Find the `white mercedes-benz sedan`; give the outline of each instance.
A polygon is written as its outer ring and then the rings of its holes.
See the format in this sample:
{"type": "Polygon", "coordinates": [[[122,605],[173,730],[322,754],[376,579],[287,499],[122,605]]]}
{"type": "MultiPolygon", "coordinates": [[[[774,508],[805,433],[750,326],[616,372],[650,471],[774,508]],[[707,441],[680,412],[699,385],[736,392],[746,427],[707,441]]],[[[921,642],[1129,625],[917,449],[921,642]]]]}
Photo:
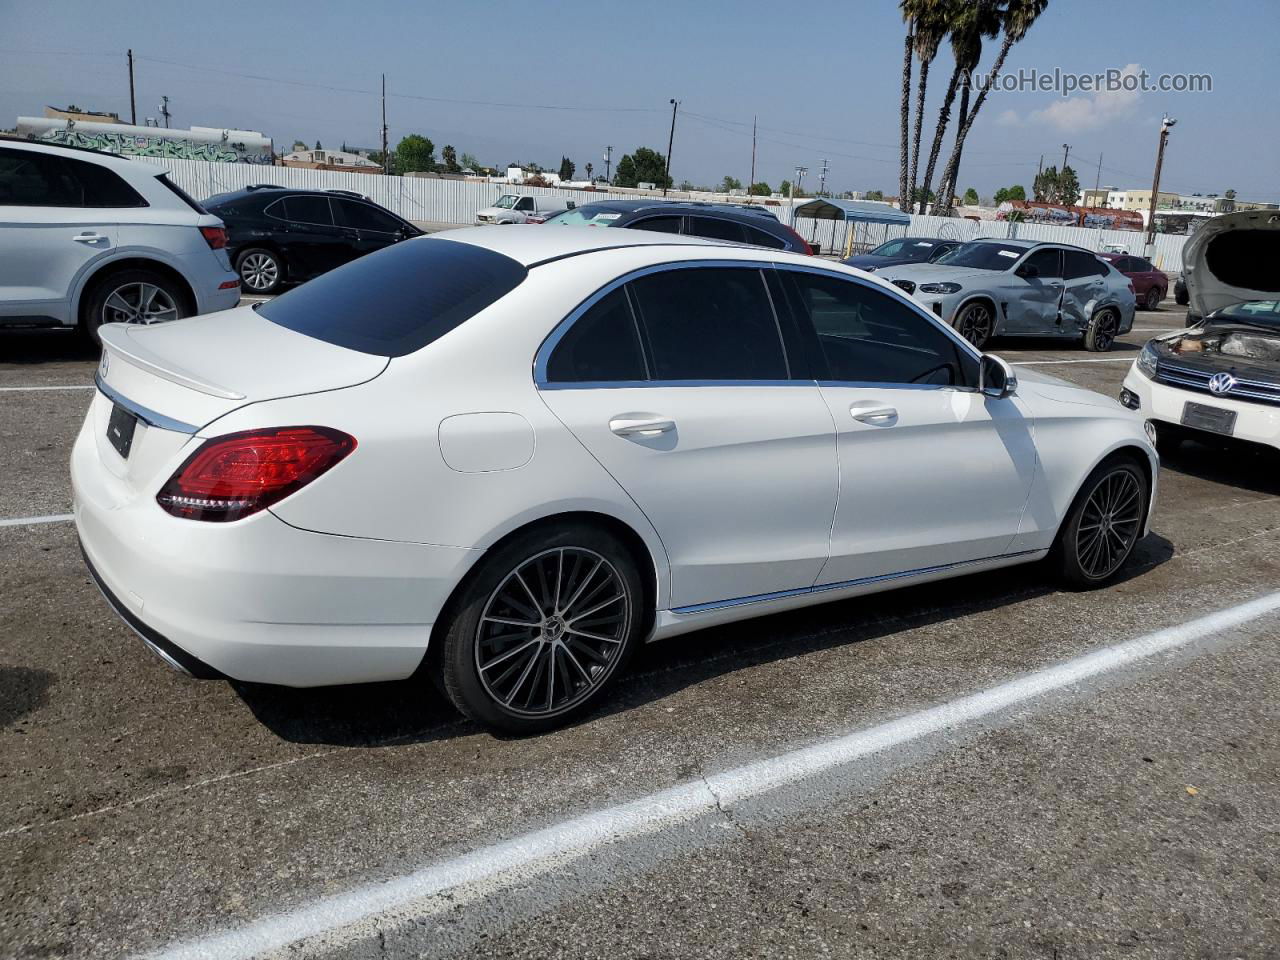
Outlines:
{"type": "Polygon", "coordinates": [[[193,675],[298,686],[431,677],[464,713],[492,729],[526,733],[552,727],[597,702],[639,643],[762,614],[1046,558],[1071,586],[1097,586],[1114,578],[1149,525],[1158,460],[1142,419],[1109,398],[987,357],[886,281],[800,255],[636,230],[469,229],[408,241],[328,273],[267,303],[154,327],[105,325],[96,395],[71,457],[76,523],[87,563],[111,605],[165,660],[193,675]]]}

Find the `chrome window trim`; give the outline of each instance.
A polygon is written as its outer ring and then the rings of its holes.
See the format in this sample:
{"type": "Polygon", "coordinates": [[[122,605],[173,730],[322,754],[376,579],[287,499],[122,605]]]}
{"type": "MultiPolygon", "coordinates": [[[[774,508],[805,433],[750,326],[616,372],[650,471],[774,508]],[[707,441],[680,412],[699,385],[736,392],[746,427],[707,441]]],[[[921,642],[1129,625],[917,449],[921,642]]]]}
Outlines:
{"type": "Polygon", "coordinates": [[[200,427],[168,417],[125,397],[118,391],[106,384],[100,372],[95,374],[95,385],[109,400],[127,410],[149,426],[180,433],[194,435],[200,427]]]}
{"type": "Polygon", "coordinates": [[[758,603],[765,603],[793,597],[819,594],[873,584],[949,571],[992,562],[1045,553],[1044,549],[1034,549],[957,562],[826,584],[820,584],[770,593],[727,599],[671,608],[670,613],[680,616],[687,616],[710,611],[758,603]]]}
{"type": "MultiPolygon", "coordinates": [[[[878,283],[870,282],[860,277],[806,265],[786,263],[774,265],[776,270],[809,273],[857,284],[869,290],[895,297],[946,335],[965,353],[977,363],[981,363],[982,353],[956,332],[954,328],[926,309],[912,297],[891,283],[887,285],[893,289],[887,289],[878,283]]],[[[964,390],[976,392],[977,387],[960,387],[948,385],[951,389],[964,390]]],[[[888,384],[878,382],[877,386],[884,390],[888,384]]],[[[903,386],[919,386],[911,383],[903,386]]],[[[838,381],[828,381],[834,385],[838,381]]]]}
{"type": "MultiPolygon", "coordinates": [[[[636,279],[657,273],[680,269],[707,268],[744,268],[759,271],[772,268],[774,264],[761,260],[696,260],[669,262],[642,267],[616,278],[594,292],[562,319],[543,341],[535,355],[533,367],[533,379],[537,389],[598,389],[603,387],[722,386],[768,386],[801,384],[812,386],[814,381],[774,380],[664,380],[589,382],[581,381],[548,381],[547,368],[550,356],[573,324],[597,303],[618,288],[636,279]]],[[[781,320],[769,299],[769,303],[774,316],[781,352],[789,371],[790,364],[785,341],[780,326],[781,320]]],[[[768,292],[766,281],[761,277],[767,296],[768,292]]]]}

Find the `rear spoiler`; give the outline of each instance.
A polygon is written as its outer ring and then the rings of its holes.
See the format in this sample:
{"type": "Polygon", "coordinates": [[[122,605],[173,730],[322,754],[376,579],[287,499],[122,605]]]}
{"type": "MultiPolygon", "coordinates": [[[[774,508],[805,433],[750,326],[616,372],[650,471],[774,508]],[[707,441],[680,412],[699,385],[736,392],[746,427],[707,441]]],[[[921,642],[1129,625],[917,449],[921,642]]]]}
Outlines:
{"type": "Polygon", "coordinates": [[[210,382],[176,366],[169,360],[156,354],[137,342],[132,335],[133,329],[129,324],[114,323],[101,326],[98,331],[104,350],[154,375],[179,385],[213,397],[228,400],[242,400],[246,398],[244,394],[210,382]]]}

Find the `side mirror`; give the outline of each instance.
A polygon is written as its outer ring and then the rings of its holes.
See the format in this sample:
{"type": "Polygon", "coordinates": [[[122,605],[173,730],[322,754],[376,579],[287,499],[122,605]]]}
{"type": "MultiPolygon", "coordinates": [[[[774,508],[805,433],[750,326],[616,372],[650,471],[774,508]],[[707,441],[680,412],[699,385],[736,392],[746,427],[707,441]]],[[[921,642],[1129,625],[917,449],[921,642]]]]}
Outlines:
{"type": "Polygon", "coordinates": [[[1039,277],[1039,272],[1037,267],[1031,264],[1025,264],[1016,271],[1017,275],[1025,279],[1033,279],[1039,277]]]}
{"type": "Polygon", "coordinates": [[[1015,394],[1017,389],[1017,376],[1011,365],[999,357],[991,354],[984,354],[981,359],[979,389],[983,395],[994,398],[1003,398],[1015,394]]]}

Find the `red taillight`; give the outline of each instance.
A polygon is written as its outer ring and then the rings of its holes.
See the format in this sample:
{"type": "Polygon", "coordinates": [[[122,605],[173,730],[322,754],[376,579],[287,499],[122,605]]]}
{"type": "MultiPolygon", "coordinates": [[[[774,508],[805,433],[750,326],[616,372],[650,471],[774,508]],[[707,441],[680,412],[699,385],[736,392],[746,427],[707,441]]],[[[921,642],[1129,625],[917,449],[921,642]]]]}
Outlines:
{"type": "Polygon", "coordinates": [[[227,234],[224,227],[202,226],[198,228],[211,249],[215,250],[225,248],[227,244],[227,234]]]}
{"type": "Polygon", "coordinates": [[[790,234],[800,246],[800,249],[809,255],[813,255],[813,248],[799,233],[790,227],[783,224],[779,225],[790,234]]]}
{"type": "Polygon", "coordinates": [[[188,519],[219,522],[235,520],[256,513],[305,486],[337,464],[356,448],[356,440],[343,432],[324,427],[303,426],[246,431],[207,440],[179,468],[157,495],[157,503],[172,515],[188,519]]]}

